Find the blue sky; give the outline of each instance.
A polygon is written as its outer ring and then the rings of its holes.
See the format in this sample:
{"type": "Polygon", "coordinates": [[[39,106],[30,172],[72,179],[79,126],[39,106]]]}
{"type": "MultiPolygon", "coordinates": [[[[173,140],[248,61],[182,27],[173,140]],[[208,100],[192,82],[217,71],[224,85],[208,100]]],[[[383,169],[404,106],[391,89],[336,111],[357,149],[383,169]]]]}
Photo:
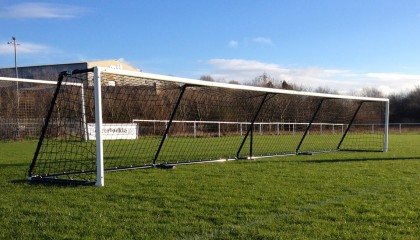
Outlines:
{"type": "Polygon", "coordinates": [[[122,1],[110,0],[38,1],[0,0],[0,67],[14,67],[13,47],[7,44],[15,35],[18,42],[18,65],[33,65],[63,63],[109,59],[121,59],[147,72],[193,78],[198,78],[203,75],[212,75],[216,80],[248,82],[265,72],[277,80],[283,80],[309,88],[327,87],[344,92],[353,92],[366,87],[375,87],[387,93],[406,91],[420,85],[420,0],[355,0],[349,1],[327,0],[310,1],[296,0],[184,0],[122,1]]]}

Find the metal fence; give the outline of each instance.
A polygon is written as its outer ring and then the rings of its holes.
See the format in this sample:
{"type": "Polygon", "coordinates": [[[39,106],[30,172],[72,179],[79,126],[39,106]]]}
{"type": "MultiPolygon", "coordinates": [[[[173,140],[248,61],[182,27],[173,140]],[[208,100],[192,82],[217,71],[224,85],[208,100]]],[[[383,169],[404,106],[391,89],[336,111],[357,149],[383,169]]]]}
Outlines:
{"type": "MultiPolygon", "coordinates": [[[[209,131],[213,131],[215,136],[220,137],[226,135],[237,135],[242,136],[247,130],[250,124],[249,122],[235,122],[213,121],[180,121],[174,120],[173,134],[179,133],[186,134],[193,137],[200,137],[202,129],[209,131]]],[[[278,122],[255,122],[253,130],[255,134],[268,134],[272,135],[289,134],[293,135],[297,132],[303,132],[310,123],[278,122]]],[[[168,120],[151,120],[135,119],[131,122],[139,124],[139,135],[159,135],[163,130],[168,122],[168,120]]],[[[312,125],[309,133],[326,134],[343,134],[349,125],[346,124],[322,123],[312,123],[312,125]]],[[[389,123],[389,133],[393,134],[414,133],[420,133],[420,123],[389,123]]],[[[365,132],[376,133],[383,132],[384,128],[383,124],[353,124],[353,128],[357,133],[357,129],[363,130],[365,132]]]]}
{"type": "MultiPolygon", "coordinates": [[[[237,135],[242,136],[247,130],[250,123],[244,122],[203,121],[175,121],[177,128],[173,128],[174,134],[181,132],[189,135],[193,137],[200,137],[203,129],[207,131],[213,131],[215,136],[219,137],[227,135],[237,135]]],[[[0,118],[0,140],[31,139],[35,139],[39,137],[44,122],[44,118],[16,119],[0,118]]],[[[267,134],[274,135],[289,134],[293,135],[297,132],[303,132],[309,123],[273,122],[256,122],[254,125],[254,134],[267,134]]],[[[157,135],[161,134],[168,120],[143,120],[135,119],[131,122],[139,124],[139,136],[144,135],[157,135]]],[[[319,123],[313,123],[310,132],[320,134],[343,134],[348,125],[344,124],[319,123]]],[[[389,123],[389,134],[420,133],[420,123],[389,123]]],[[[377,124],[372,124],[360,126],[356,124],[352,127],[363,127],[363,129],[369,129],[372,134],[383,130],[383,125],[377,124]]]]}

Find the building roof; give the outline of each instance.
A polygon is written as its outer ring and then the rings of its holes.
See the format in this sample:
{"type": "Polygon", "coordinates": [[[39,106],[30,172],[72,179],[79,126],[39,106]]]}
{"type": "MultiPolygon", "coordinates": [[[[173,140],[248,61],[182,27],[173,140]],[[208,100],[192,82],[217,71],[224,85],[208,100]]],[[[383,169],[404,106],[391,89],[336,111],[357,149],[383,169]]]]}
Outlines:
{"type": "MultiPolygon", "coordinates": [[[[94,61],[79,62],[65,63],[49,64],[39,65],[19,66],[17,67],[20,68],[49,67],[67,65],[75,65],[86,64],[88,68],[98,66],[98,67],[102,67],[118,69],[133,71],[141,71],[141,70],[123,61],[119,60],[98,60],[94,61]]],[[[0,69],[15,69],[15,67],[9,67],[1,68],[0,66],[0,69]]]]}
{"type": "MultiPolygon", "coordinates": [[[[83,69],[95,67],[95,66],[122,70],[135,71],[141,71],[141,70],[123,61],[119,60],[97,60],[99,61],[79,62],[70,63],[50,64],[46,65],[26,66],[18,66],[18,74],[20,78],[38,79],[42,79],[55,80],[59,73],[63,71],[71,71],[77,69],[83,69]]],[[[10,68],[0,68],[0,76],[7,77],[16,77],[16,72],[14,67],[10,68]]]]}

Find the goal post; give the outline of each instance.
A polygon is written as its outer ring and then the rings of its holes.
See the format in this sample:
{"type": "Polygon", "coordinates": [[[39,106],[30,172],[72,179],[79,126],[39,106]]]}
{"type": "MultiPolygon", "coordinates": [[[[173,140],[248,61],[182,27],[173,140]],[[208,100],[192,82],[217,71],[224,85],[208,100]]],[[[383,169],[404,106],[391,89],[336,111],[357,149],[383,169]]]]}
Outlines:
{"type": "Polygon", "coordinates": [[[61,74],[52,100],[38,148],[29,171],[29,179],[35,181],[54,181],[76,183],[88,183],[104,186],[104,172],[130,169],[243,159],[255,159],[264,157],[337,151],[388,151],[388,125],[389,103],[388,99],[349,96],[315,93],[205,81],[146,73],[95,67],[95,68],[61,74]]]}

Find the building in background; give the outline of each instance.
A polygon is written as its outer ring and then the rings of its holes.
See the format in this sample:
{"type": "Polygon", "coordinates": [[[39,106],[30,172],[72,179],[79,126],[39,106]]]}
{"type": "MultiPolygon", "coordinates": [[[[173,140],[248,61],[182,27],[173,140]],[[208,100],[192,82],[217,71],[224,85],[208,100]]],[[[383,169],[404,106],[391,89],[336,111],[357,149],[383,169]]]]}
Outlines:
{"type": "MultiPolygon", "coordinates": [[[[38,138],[40,134],[46,114],[51,102],[52,97],[56,87],[55,83],[60,73],[64,71],[69,72],[78,69],[84,69],[91,68],[96,66],[131,71],[140,71],[140,70],[124,62],[116,60],[104,60],[100,61],[82,62],[76,63],[58,64],[34,66],[26,66],[18,67],[18,72],[19,78],[45,80],[50,80],[55,84],[39,84],[26,82],[6,81],[0,81],[0,140],[26,139],[38,138]]],[[[12,68],[0,68],[0,77],[16,77],[16,71],[14,67],[12,68]]],[[[93,84],[90,80],[87,84],[93,84]]]]}
{"type": "MultiPolygon", "coordinates": [[[[80,62],[75,63],[55,64],[48,65],[28,66],[24,66],[18,67],[18,74],[19,78],[35,79],[48,80],[52,80],[56,81],[60,72],[66,71],[70,72],[76,69],[84,69],[91,68],[96,66],[101,67],[111,68],[123,70],[134,71],[142,71],[122,61],[116,60],[98,60],[100,61],[80,62]]],[[[16,77],[15,67],[10,68],[0,68],[0,77],[16,77]]]]}

